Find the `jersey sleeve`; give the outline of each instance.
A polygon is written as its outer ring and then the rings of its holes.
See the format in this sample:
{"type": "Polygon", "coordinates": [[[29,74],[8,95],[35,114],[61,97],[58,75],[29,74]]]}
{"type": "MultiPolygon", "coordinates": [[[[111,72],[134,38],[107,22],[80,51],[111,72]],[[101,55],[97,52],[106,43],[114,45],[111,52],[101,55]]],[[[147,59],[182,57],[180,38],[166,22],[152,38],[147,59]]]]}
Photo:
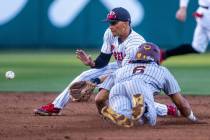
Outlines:
{"type": "Polygon", "coordinates": [[[111,46],[111,41],[113,40],[113,36],[110,30],[111,29],[107,29],[104,34],[103,40],[103,44],[101,50],[102,53],[107,54],[111,54],[112,53],[111,46]]]}
{"type": "Polygon", "coordinates": [[[116,75],[112,74],[108,76],[103,83],[98,86],[100,88],[106,89],[106,90],[110,91],[113,86],[114,86],[114,82],[115,76],[116,75]]]}
{"type": "Polygon", "coordinates": [[[163,86],[163,90],[165,94],[170,95],[181,91],[180,87],[177,81],[173,75],[171,74],[167,68],[164,68],[165,76],[165,81],[163,86]]]}
{"type": "Polygon", "coordinates": [[[187,7],[189,2],[189,0],[180,0],[179,5],[181,7],[187,7]]]}

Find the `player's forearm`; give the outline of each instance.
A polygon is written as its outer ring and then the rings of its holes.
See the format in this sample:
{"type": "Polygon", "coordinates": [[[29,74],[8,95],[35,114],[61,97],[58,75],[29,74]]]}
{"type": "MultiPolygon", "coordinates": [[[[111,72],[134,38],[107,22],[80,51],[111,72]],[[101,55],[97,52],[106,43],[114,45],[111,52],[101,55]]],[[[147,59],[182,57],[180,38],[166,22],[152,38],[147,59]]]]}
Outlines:
{"type": "Polygon", "coordinates": [[[189,103],[180,93],[175,93],[177,94],[174,94],[170,96],[172,100],[179,110],[181,114],[189,120],[193,122],[195,122],[197,120],[192,111],[191,107],[189,103]]]}
{"type": "Polygon", "coordinates": [[[188,102],[186,100],[185,102],[178,107],[178,108],[183,116],[187,118],[189,120],[193,122],[197,121],[197,119],[194,114],[188,102]]]}

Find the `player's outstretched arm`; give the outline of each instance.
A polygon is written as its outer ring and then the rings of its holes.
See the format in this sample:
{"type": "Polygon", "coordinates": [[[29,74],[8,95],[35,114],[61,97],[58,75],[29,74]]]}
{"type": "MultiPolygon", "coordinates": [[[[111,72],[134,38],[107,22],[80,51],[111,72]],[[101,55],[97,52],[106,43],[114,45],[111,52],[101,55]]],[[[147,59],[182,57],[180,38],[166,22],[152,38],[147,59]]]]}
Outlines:
{"type": "Polygon", "coordinates": [[[188,101],[179,93],[174,93],[176,94],[169,95],[172,100],[179,110],[181,114],[189,120],[193,122],[197,122],[197,119],[193,113],[190,105],[188,101]]]}

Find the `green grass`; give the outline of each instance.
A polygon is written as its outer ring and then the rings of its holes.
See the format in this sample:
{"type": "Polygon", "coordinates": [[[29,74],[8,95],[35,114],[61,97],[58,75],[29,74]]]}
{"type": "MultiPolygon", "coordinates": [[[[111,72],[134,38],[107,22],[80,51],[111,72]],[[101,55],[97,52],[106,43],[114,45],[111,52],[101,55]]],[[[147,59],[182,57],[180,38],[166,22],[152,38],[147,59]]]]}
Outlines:
{"type": "MultiPolygon", "coordinates": [[[[4,52],[0,53],[0,91],[57,91],[55,92],[61,91],[68,85],[70,81],[84,70],[89,68],[85,66],[78,60],[77,60],[73,51],[59,52],[39,52],[4,52]],[[6,80],[4,73],[9,70],[13,70],[16,74],[15,79],[11,80],[6,80]]],[[[200,94],[204,95],[206,94],[210,94],[210,54],[206,54],[202,55],[191,55],[176,57],[167,60],[163,65],[167,66],[176,77],[181,87],[184,94],[200,94]]],[[[89,52],[95,57],[97,53],[95,52],[89,52]]]]}
{"type": "Polygon", "coordinates": [[[204,95],[206,94],[210,94],[210,55],[208,52],[207,54],[197,55],[191,55],[179,56],[168,59],[163,65],[167,66],[171,71],[177,79],[181,87],[183,92],[186,94],[200,94],[204,95]]]}

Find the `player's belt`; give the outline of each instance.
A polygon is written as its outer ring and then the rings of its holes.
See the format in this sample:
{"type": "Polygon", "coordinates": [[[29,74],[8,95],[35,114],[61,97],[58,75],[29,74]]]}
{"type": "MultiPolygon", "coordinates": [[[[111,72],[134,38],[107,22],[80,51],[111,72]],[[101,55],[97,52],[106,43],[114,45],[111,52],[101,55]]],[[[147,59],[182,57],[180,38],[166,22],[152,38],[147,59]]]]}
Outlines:
{"type": "Polygon", "coordinates": [[[208,9],[210,7],[206,6],[201,5],[199,6],[205,9],[208,9]]]}

